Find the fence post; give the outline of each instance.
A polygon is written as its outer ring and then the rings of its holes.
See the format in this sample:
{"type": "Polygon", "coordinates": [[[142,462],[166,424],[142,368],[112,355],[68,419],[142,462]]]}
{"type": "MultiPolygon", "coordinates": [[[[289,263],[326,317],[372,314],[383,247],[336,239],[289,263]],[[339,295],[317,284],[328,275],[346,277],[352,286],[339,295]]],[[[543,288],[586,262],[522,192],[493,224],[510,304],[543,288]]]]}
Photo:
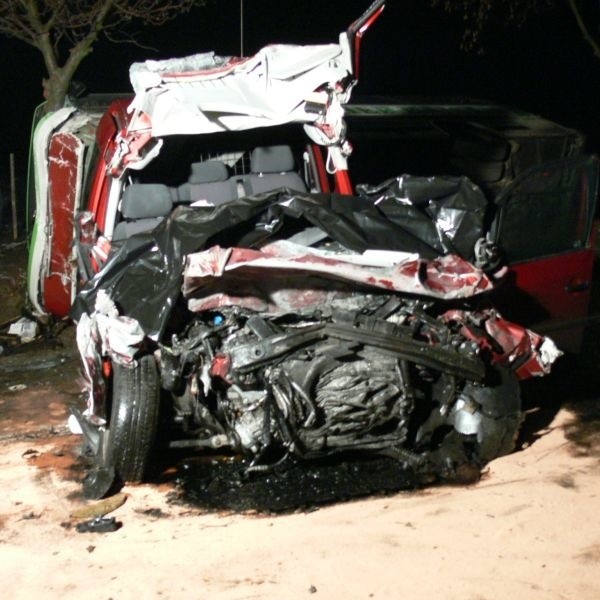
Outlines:
{"type": "Polygon", "coordinates": [[[14,153],[10,153],[10,176],[11,196],[12,218],[13,240],[17,240],[18,236],[17,221],[16,198],[15,166],[14,153]]]}

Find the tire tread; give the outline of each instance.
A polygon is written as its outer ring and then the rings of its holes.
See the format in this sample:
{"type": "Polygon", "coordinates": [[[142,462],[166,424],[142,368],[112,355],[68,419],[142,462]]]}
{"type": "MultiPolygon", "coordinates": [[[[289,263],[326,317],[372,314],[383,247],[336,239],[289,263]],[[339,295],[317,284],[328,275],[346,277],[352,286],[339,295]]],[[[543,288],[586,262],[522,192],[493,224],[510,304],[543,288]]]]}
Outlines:
{"type": "Polygon", "coordinates": [[[148,465],[157,431],[160,399],[160,388],[157,368],[153,355],[147,355],[138,359],[138,365],[132,369],[117,364],[113,365],[113,404],[110,425],[110,433],[111,453],[117,473],[124,482],[138,483],[142,481],[148,465]]]}

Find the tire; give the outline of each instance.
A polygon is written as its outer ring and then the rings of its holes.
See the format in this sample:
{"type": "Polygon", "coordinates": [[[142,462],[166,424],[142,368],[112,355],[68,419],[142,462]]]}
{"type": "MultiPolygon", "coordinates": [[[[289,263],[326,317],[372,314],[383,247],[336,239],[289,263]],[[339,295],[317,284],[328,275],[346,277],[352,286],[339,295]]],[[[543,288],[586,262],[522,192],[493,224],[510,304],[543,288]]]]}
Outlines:
{"type": "Polygon", "coordinates": [[[105,461],[114,466],[117,475],[122,482],[138,483],[143,481],[151,456],[156,436],[158,425],[160,397],[160,388],[158,370],[153,356],[148,355],[139,359],[136,368],[128,368],[113,363],[112,403],[109,427],[104,442],[105,461]]]}
{"type": "Polygon", "coordinates": [[[515,375],[511,372],[505,369],[496,368],[495,373],[496,379],[495,384],[488,387],[471,390],[473,398],[480,404],[482,414],[481,431],[478,442],[478,455],[483,464],[514,451],[516,441],[523,419],[521,403],[520,385],[515,375]]]}
{"type": "Polygon", "coordinates": [[[452,412],[447,420],[433,421],[440,432],[446,431],[429,455],[430,464],[437,475],[443,480],[464,483],[471,483],[479,479],[481,468],[491,461],[513,451],[522,420],[520,389],[519,383],[515,375],[506,369],[494,368],[488,374],[486,385],[476,384],[467,381],[460,392],[460,396],[473,401],[479,408],[474,412],[466,409],[466,420],[461,419],[458,412],[452,412]]]}

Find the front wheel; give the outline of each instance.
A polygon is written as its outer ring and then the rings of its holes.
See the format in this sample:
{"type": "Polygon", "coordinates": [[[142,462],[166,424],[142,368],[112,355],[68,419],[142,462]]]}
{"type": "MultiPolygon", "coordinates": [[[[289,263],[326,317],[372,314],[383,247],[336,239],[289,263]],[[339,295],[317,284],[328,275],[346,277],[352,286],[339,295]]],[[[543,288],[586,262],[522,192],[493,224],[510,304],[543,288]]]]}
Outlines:
{"type": "MultiPolygon", "coordinates": [[[[495,368],[492,374],[496,380],[488,386],[482,387],[467,383],[462,393],[465,398],[472,399],[479,408],[478,413],[480,417],[476,433],[477,443],[477,455],[480,462],[484,464],[494,459],[508,454],[514,450],[517,436],[523,420],[520,386],[515,374],[505,369],[495,368]]],[[[455,428],[457,424],[455,419],[455,428]]]]}
{"type": "Polygon", "coordinates": [[[157,431],[159,414],[160,394],[159,376],[156,363],[152,355],[146,355],[139,359],[137,365],[132,369],[117,364],[113,364],[112,402],[109,426],[104,436],[102,452],[105,460],[114,467],[117,475],[122,482],[137,483],[142,481],[147,470],[157,431]]]}
{"type": "Polygon", "coordinates": [[[430,467],[441,479],[469,483],[478,480],[482,467],[492,460],[509,453],[514,449],[516,439],[522,420],[520,389],[519,382],[513,373],[505,369],[495,368],[490,370],[485,385],[468,382],[464,383],[454,401],[454,406],[445,417],[440,410],[434,410],[429,419],[421,428],[419,435],[431,448],[428,457],[430,467]]]}

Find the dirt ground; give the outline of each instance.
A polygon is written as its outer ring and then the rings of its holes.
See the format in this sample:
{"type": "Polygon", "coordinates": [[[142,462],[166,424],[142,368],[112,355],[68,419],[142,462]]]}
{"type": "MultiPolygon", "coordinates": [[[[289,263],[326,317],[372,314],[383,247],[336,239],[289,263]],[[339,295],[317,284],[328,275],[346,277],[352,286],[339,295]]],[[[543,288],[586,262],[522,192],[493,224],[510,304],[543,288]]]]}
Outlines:
{"type": "MultiPolygon", "coordinates": [[[[82,507],[95,505],[82,499],[80,482],[83,476],[79,438],[70,434],[65,425],[69,406],[81,402],[71,326],[21,347],[6,337],[0,338],[4,351],[0,356],[0,578],[2,598],[90,598],[94,599],[161,598],[278,599],[312,597],[349,599],[400,598],[483,600],[514,598],[540,599],[598,599],[600,595],[600,405],[598,401],[598,331],[588,331],[587,352],[581,359],[564,359],[551,377],[528,384],[523,391],[527,416],[517,452],[492,462],[479,483],[461,487],[438,487],[334,504],[314,510],[282,515],[209,511],[173,500],[175,485],[167,470],[159,483],[125,487],[126,502],[112,513],[122,527],[111,533],[78,533],[74,513],[82,507]]],[[[21,246],[0,245],[0,323],[19,315],[24,267],[21,246]]]]}

